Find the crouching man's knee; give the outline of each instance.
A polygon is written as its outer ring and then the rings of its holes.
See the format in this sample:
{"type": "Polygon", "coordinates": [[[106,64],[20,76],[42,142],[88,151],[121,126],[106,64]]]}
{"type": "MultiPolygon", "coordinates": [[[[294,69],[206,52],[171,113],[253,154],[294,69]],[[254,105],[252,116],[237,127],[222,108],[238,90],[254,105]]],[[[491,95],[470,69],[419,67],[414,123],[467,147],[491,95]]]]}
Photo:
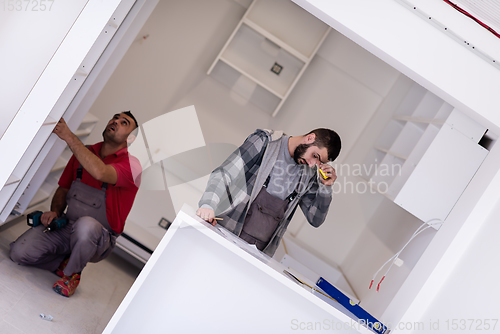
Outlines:
{"type": "Polygon", "coordinates": [[[72,239],[77,238],[75,239],[82,240],[88,240],[96,243],[98,239],[102,236],[102,225],[95,219],[91,217],[85,216],[78,219],[73,226],[72,239]]]}
{"type": "Polygon", "coordinates": [[[12,242],[10,245],[10,251],[9,255],[11,260],[16,263],[22,265],[28,265],[33,262],[29,260],[31,259],[29,244],[28,246],[24,241],[18,239],[16,242],[12,242]]]}

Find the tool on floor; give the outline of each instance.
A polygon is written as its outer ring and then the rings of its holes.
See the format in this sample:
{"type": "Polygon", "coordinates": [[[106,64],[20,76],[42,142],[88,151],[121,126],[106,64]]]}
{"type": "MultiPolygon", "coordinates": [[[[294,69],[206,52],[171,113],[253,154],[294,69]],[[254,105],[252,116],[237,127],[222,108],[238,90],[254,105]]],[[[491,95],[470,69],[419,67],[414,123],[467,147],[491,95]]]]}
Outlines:
{"type": "MultiPolygon", "coordinates": [[[[41,224],[41,217],[43,213],[42,211],[36,211],[29,213],[27,216],[27,222],[28,226],[36,227],[37,226],[41,224]]],[[[46,228],[43,232],[51,231],[64,227],[67,223],[67,219],[65,218],[54,218],[46,228]]]]}
{"type": "Polygon", "coordinates": [[[46,315],[42,313],[40,314],[40,318],[44,319],[42,320],[52,321],[53,317],[50,315],[46,315]]]}

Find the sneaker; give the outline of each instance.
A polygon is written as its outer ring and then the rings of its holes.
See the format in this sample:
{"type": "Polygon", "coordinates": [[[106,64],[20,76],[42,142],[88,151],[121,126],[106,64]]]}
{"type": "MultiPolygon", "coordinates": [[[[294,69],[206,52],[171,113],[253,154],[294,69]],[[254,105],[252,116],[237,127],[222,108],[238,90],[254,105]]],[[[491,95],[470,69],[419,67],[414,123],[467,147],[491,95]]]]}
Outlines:
{"type": "Polygon", "coordinates": [[[81,274],[77,273],[76,273],[71,276],[65,276],[54,284],[53,289],[55,292],[63,296],[68,297],[69,297],[74,294],[75,291],[80,281],[81,274]]]}
{"type": "Polygon", "coordinates": [[[60,264],[57,270],[53,272],[56,274],[56,275],[62,278],[65,276],[63,271],[67,265],[69,261],[69,257],[65,259],[64,259],[60,264]]]}

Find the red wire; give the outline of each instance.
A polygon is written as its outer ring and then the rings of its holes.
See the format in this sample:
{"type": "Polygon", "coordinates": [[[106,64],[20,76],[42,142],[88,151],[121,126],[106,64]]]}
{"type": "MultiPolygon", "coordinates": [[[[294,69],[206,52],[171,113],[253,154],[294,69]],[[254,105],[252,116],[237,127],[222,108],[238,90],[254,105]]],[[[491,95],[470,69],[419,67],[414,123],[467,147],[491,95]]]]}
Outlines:
{"type": "Polygon", "coordinates": [[[383,276],[379,283],[377,287],[377,292],[379,292],[380,285],[385,278],[385,276],[383,276]]]}
{"type": "Polygon", "coordinates": [[[442,0],[447,3],[453,7],[458,11],[463,14],[472,19],[485,28],[492,33],[497,37],[500,38],[500,34],[498,33],[493,29],[476,18],[466,11],[462,9],[462,8],[448,0],[442,0]]]}

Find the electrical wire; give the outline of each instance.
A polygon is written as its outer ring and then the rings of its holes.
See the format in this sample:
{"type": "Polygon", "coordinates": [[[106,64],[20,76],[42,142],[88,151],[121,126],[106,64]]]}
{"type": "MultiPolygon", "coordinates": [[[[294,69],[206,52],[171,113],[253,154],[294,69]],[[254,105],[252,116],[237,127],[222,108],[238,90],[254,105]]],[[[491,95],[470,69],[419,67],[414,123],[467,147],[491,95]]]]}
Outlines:
{"type": "Polygon", "coordinates": [[[489,31],[497,37],[500,38],[500,34],[498,33],[493,29],[472,15],[454,3],[448,0],[442,0],[454,8],[461,13],[470,18],[476,22],[489,31]]]}
{"type": "Polygon", "coordinates": [[[399,251],[384,263],[377,271],[374,275],[372,279],[370,284],[369,289],[371,289],[376,277],[379,273],[388,263],[392,261],[392,262],[387,270],[379,282],[377,286],[377,292],[379,292],[380,286],[383,281],[394,264],[395,261],[412,240],[421,233],[434,225],[443,224],[441,220],[435,218],[429,220],[421,225],[413,234],[406,244],[402,247],[400,251],[399,251]],[[439,220],[439,222],[431,223],[431,221],[439,220]]]}

